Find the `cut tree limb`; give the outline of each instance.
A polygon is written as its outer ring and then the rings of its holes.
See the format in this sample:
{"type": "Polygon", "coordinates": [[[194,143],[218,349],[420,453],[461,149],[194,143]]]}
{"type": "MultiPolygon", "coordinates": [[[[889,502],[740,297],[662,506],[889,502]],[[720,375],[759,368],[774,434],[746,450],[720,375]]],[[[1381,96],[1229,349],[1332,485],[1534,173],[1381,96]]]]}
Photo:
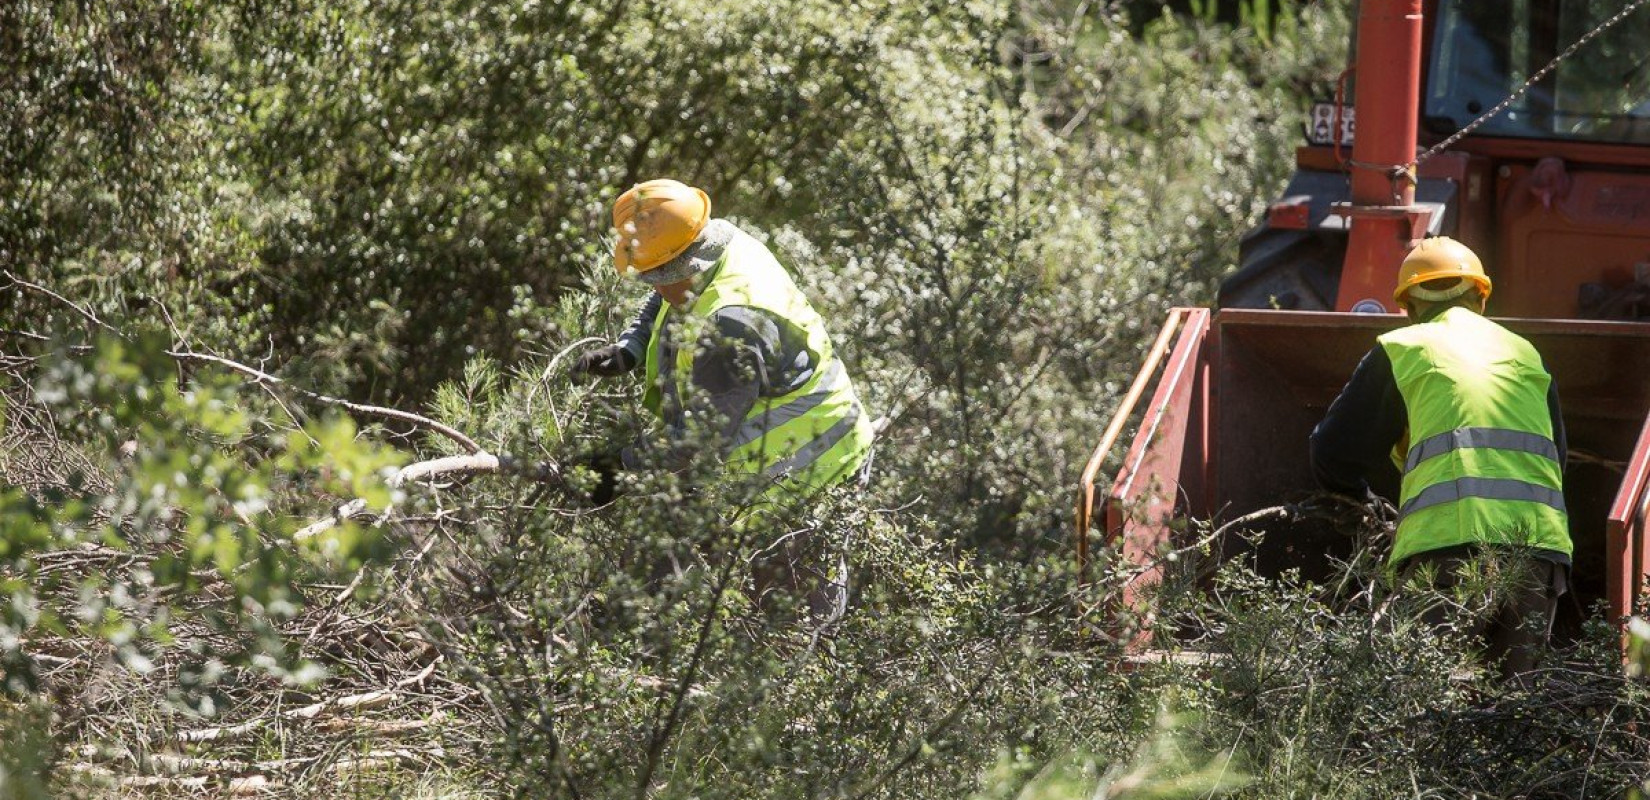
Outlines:
{"type": "MultiPolygon", "coordinates": [[[[402,468],[388,482],[392,488],[398,488],[410,481],[423,480],[442,475],[457,474],[475,474],[501,471],[502,462],[500,458],[488,453],[480,452],[465,456],[450,456],[414,463],[402,468]]],[[[345,521],[374,516],[363,499],[354,499],[335,508],[331,516],[314,522],[294,533],[294,540],[303,540],[311,538],[335,527],[345,521]]],[[[393,506],[385,510],[383,517],[387,517],[393,510],[393,506]]]]}
{"type": "MultiPolygon", "coordinates": [[[[310,400],[344,409],[352,413],[405,422],[441,435],[464,448],[468,454],[426,460],[403,467],[388,483],[394,489],[410,481],[427,480],[441,475],[491,473],[510,470],[542,481],[560,478],[559,466],[547,463],[534,465],[514,463],[486,452],[474,439],[446,424],[425,416],[397,409],[358,403],[326,395],[296,386],[262,370],[221,356],[196,352],[180,339],[179,344],[164,353],[177,362],[211,365],[224,368],[250,379],[252,383],[269,391],[274,387],[282,387],[310,400]]],[[[335,527],[344,521],[372,516],[365,501],[357,498],[338,506],[329,517],[314,522],[294,533],[295,540],[309,539],[335,527]]],[[[102,320],[93,312],[45,286],[27,281],[10,272],[3,272],[15,286],[35,292],[67,307],[93,325],[124,339],[127,335],[102,320]]],[[[573,347],[556,356],[546,371],[547,375],[573,347]]],[[[380,518],[387,520],[394,506],[384,511],[380,518]]]]}

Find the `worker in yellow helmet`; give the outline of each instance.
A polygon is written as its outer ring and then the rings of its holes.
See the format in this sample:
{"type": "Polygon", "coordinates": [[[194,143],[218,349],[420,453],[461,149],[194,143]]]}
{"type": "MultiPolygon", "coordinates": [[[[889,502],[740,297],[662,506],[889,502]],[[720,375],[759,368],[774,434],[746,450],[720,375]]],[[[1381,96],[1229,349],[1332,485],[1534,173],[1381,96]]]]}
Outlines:
{"type": "MultiPolygon", "coordinates": [[[[1482,316],[1493,285],[1476,253],[1454,239],[1439,237],[1420,241],[1403,261],[1394,297],[1413,323],[1380,336],[1312,434],[1309,448],[1317,480],[1327,489],[1361,497],[1369,493],[1368,478],[1388,454],[1401,475],[1397,530],[1389,563],[1404,583],[1430,576],[1437,588],[1460,595],[1463,570],[1505,565],[1503,587],[1492,596],[1470,598],[1472,630],[1507,678],[1530,671],[1549,637],[1558,598],[1567,591],[1572,546],[1561,480],[1567,445],[1556,389],[1537,352],[1527,341],[1482,316]]],[[[1441,608],[1428,613],[1430,622],[1440,626],[1448,615],[1441,608]]]]}
{"type": "MultiPolygon", "coordinates": [[[[689,420],[708,420],[725,466],[753,477],[771,491],[802,497],[857,475],[866,462],[872,439],[871,423],[842,361],[836,356],[826,324],[767,247],[726,220],[711,217],[711,202],[705,192],[673,180],[648,180],[625,191],[613,205],[614,262],[621,275],[632,276],[655,289],[618,342],[583,353],[573,369],[598,376],[618,375],[645,366],[644,405],[662,419],[673,443],[685,441],[689,420]]],[[[627,451],[626,466],[671,466],[684,455],[668,447],[627,451]]]]}

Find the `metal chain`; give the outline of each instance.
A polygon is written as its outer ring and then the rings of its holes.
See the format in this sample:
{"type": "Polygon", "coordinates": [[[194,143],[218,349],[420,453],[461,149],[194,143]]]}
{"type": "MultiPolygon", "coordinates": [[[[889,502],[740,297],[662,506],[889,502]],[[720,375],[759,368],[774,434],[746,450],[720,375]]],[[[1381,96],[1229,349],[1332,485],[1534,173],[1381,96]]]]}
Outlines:
{"type": "Polygon", "coordinates": [[[1406,164],[1388,164],[1364,162],[1353,159],[1346,159],[1343,163],[1353,168],[1358,168],[1386,174],[1392,184],[1392,204],[1397,205],[1401,204],[1402,183],[1406,182],[1412,185],[1416,185],[1415,171],[1416,163],[1406,164]]]}
{"type": "Polygon", "coordinates": [[[1633,0],[1622,10],[1576,41],[1528,79],[1510,96],[1449,137],[1420,154],[1403,169],[1411,169],[1461,140],[1490,119],[1504,111],[1522,97],[1526,92],[1579,49],[1605,31],[1613,27],[1650,0],[1633,0]]]}

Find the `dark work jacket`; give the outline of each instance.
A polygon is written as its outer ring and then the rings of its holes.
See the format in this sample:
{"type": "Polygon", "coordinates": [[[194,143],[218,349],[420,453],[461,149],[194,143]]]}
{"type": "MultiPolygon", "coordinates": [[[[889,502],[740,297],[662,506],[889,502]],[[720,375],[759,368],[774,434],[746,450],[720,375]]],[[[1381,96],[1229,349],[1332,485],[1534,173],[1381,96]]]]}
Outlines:
{"type": "MultiPolygon", "coordinates": [[[[691,379],[700,396],[719,420],[718,426],[730,434],[738,428],[759,399],[782,396],[805,384],[812,376],[819,357],[806,346],[806,335],[789,321],[762,310],[741,306],[730,306],[715,312],[696,361],[691,379]]],[[[664,300],[654,291],[642,305],[628,329],[619,338],[619,343],[641,363],[652,341],[654,321],[664,300]]],[[[670,448],[634,448],[627,452],[627,466],[640,466],[647,460],[655,466],[678,466],[687,456],[670,448]]],[[[668,340],[680,319],[675,315],[666,317],[667,358],[674,360],[676,343],[668,340]]],[[[666,433],[673,439],[682,432],[670,430],[666,433]]]]}

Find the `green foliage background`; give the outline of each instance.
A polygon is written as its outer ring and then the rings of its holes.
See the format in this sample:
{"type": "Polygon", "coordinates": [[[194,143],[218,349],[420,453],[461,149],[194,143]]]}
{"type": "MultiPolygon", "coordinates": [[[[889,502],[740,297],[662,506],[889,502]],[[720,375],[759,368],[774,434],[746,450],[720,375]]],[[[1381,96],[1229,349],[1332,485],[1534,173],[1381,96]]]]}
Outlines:
{"type": "MultiPolygon", "coordinates": [[[[1198,302],[1235,256],[1235,240],[1287,172],[1303,103],[1338,67],[1346,35],[1344,8],[1292,5],[1261,35],[1139,9],[1051,1],[1004,3],[671,2],[345,3],[282,0],[238,3],[15,3],[0,12],[9,41],[1,82],[0,261],[20,277],[62,289],[108,320],[171,318],[180,338],[318,390],[416,405],[475,356],[522,365],[585,335],[612,335],[637,292],[612,286],[604,255],[607,203],[634,180],[666,174],[707,187],[724,213],[769,237],[831,319],[874,410],[898,416],[883,454],[891,473],[930,473],[924,501],[972,544],[1014,545],[1057,530],[1066,516],[1064,491],[1137,348],[1168,304],[1198,302]],[[568,324],[551,309],[565,291],[593,292],[595,315],[568,324]]],[[[5,299],[19,319],[63,320],[47,299],[16,293],[5,299]]]]}
{"type": "MultiPolygon", "coordinates": [[[[1347,627],[1310,587],[1246,585],[1251,603],[1194,607],[1250,670],[1115,669],[1116,652],[1074,632],[1101,623],[1080,605],[1066,542],[1075,477],[1165,309],[1206,300],[1246,229],[1289,172],[1304,107],[1343,68],[1347,3],[1195,3],[1182,15],[1153,4],[1073,0],[835,1],[293,0],[47,2],[0,3],[0,262],[12,281],[0,297],[5,342],[4,587],[12,599],[0,621],[10,694],[0,728],[32,738],[3,784],[27,797],[72,743],[111,746],[61,692],[33,683],[26,641],[78,635],[112,643],[107,657],[152,685],[167,728],[236,715],[261,693],[313,692],[357,668],[293,617],[322,597],[360,600],[440,653],[468,733],[449,742],[456,779],[488,793],[586,797],[997,797],[1158,796],[1394,796],[1422,779],[1479,791],[1489,771],[1432,771],[1457,729],[1435,724],[1395,772],[1380,754],[1391,739],[1327,737],[1350,713],[1399,725],[1461,655],[1459,644],[1400,638],[1387,659],[1335,660],[1389,632],[1347,627]],[[581,462],[641,431],[634,380],[591,385],[564,374],[569,352],[618,332],[644,293],[614,276],[606,254],[607,204],[633,182],[662,175],[706,187],[718,211],[769,242],[824,314],[872,412],[888,419],[868,492],[829,497],[765,530],[741,524],[738,496],[708,463],[682,476],[630,475],[622,501],[597,511],[580,502],[581,462]],[[390,465],[457,452],[452,441],[326,417],[308,400],[195,361],[179,368],[164,350],[227,356],[307,389],[429,413],[497,453],[567,466],[571,487],[498,476],[399,493],[384,484],[390,465]],[[364,495],[405,513],[298,543],[295,531],[338,499],[364,495]],[[88,543],[153,559],[138,569],[61,580],[61,553],[88,543]],[[856,594],[847,616],[823,623],[802,602],[832,563],[848,565],[856,594]],[[1323,626],[1290,628],[1290,609],[1309,607],[1323,626]],[[1259,671],[1277,651],[1321,655],[1259,671]],[[763,595],[758,577],[771,565],[783,590],[763,595]],[[1410,655],[1399,682],[1375,673],[1410,655]]],[[[1630,765],[1598,779],[1622,788],[1630,765]]]]}

